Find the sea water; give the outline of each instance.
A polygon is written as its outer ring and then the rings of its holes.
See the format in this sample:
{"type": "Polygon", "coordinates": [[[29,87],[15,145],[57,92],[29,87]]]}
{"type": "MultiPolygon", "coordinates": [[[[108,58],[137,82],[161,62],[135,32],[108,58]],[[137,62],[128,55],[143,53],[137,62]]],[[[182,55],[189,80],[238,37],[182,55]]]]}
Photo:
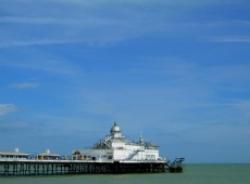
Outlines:
{"type": "Polygon", "coordinates": [[[32,176],[10,177],[0,177],[0,184],[250,184],[250,164],[188,164],[184,166],[184,173],[170,173],[148,174],[129,174],[107,175],[72,175],[50,176],[32,176]]]}

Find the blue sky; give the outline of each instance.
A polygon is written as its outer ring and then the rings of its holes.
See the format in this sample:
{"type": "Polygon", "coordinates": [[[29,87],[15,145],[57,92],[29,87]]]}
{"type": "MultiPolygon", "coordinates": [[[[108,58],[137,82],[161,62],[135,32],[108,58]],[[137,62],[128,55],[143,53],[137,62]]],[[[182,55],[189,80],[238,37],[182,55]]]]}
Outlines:
{"type": "Polygon", "coordinates": [[[72,149],[90,146],[98,139],[109,131],[113,121],[118,121],[128,138],[137,139],[141,133],[148,140],[160,145],[162,154],[169,157],[184,156],[188,162],[250,162],[250,60],[250,2],[246,0],[199,0],[129,0],[125,1],[119,0],[43,0],[39,1],[25,0],[0,0],[0,150],[12,150],[16,147],[25,152],[40,152],[48,148],[55,152],[70,153],[72,149]]]}

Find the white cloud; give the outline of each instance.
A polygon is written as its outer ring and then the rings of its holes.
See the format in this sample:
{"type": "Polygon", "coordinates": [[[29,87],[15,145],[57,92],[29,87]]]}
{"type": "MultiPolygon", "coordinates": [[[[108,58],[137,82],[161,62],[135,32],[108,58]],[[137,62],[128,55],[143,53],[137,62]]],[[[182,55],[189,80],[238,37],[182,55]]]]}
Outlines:
{"type": "MultiPolygon", "coordinates": [[[[202,1],[190,0],[192,1],[180,0],[173,1],[171,0],[129,0],[125,1],[119,0],[109,0],[111,1],[99,0],[86,1],[78,0],[46,0],[37,2],[30,0],[15,0],[11,1],[5,1],[1,4],[0,11],[6,12],[0,17],[0,22],[5,25],[0,31],[0,48],[34,46],[38,46],[54,44],[68,44],[81,43],[89,45],[103,45],[113,43],[117,43],[126,40],[145,36],[146,35],[158,35],[163,32],[162,36],[171,36],[183,34],[189,34],[193,37],[197,37],[197,33],[210,34],[213,29],[220,27],[224,27],[228,28],[228,22],[218,21],[203,23],[205,22],[192,22],[192,15],[186,20],[179,16],[187,13],[191,10],[195,14],[196,9],[209,5],[215,6],[236,3],[242,3],[245,1],[234,1],[230,0],[226,1],[206,0],[202,1]],[[12,26],[17,27],[21,31],[16,31],[12,26]]],[[[223,39],[212,39],[212,41],[222,42],[249,42],[250,39],[223,39]]],[[[249,21],[245,20],[233,20],[230,24],[249,25],[249,21]]]]}
{"type": "Polygon", "coordinates": [[[250,36],[243,36],[237,35],[235,36],[219,36],[210,38],[210,41],[212,42],[231,43],[250,43],[250,36]]]}
{"type": "MultiPolygon", "coordinates": [[[[201,6],[212,4],[216,4],[219,2],[216,0],[201,0],[203,1],[191,0],[188,1],[184,0],[174,0],[176,1],[170,0],[108,0],[110,1],[102,0],[94,0],[90,1],[84,0],[44,0],[44,2],[52,2],[60,4],[69,4],[67,5],[74,4],[78,6],[93,7],[95,7],[107,5],[111,6],[118,5],[135,5],[150,6],[155,5],[182,6],[186,7],[201,6]]],[[[225,4],[236,4],[240,2],[244,2],[246,0],[239,0],[236,2],[233,0],[227,0],[222,2],[225,4]]],[[[34,2],[31,0],[26,0],[26,2],[34,2]]]]}
{"type": "Polygon", "coordinates": [[[21,41],[14,41],[6,43],[0,43],[0,48],[16,47],[21,46],[26,46],[43,45],[60,44],[77,43],[85,42],[86,41],[77,40],[73,40],[67,39],[69,40],[64,39],[60,40],[52,40],[54,39],[50,40],[45,39],[43,40],[37,40],[21,41]]]}
{"type": "Polygon", "coordinates": [[[13,112],[17,111],[18,108],[13,104],[0,104],[0,116],[3,116],[13,112]]]}
{"type": "Polygon", "coordinates": [[[153,34],[160,31],[179,29],[173,25],[176,21],[181,13],[191,9],[194,11],[196,8],[210,4],[217,4],[218,2],[214,0],[197,1],[193,1],[178,0],[174,1],[166,0],[167,1],[160,0],[156,1],[146,0],[139,0],[117,1],[113,0],[109,1],[97,0],[90,1],[70,0],[55,0],[35,2],[28,0],[15,0],[11,2],[6,1],[1,4],[2,8],[6,14],[0,17],[0,23],[7,24],[0,32],[0,47],[9,47],[37,45],[59,44],[76,43],[89,43],[93,44],[100,43],[113,43],[137,37],[141,37],[148,33],[153,34]],[[22,31],[9,31],[9,24],[18,24],[10,26],[17,26],[22,31]],[[33,23],[36,27],[31,27],[33,23]]]}
{"type": "Polygon", "coordinates": [[[60,18],[46,17],[29,17],[11,16],[2,16],[4,17],[0,17],[0,23],[15,23],[32,24],[66,24],[79,24],[81,23],[80,19],[79,21],[76,19],[71,19],[63,18],[65,19],[60,18]]]}
{"type": "Polygon", "coordinates": [[[76,66],[76,65],[69,62],[62,58],[55,58],[52,56],[50,56],[54,58],[50,60],[51,59],[44,60],[46,59],[36,59],[35,57],[42,57],[42,54],[44,53],[39,53],[39,51],[33,56],[36,56],[25,60],[13,61],[0,61],[0,66],[14,67],[17,68],[23,69],[25,70],[45,72],[52,74],[68,76],[70,77],[79,75],[80,73],[79,67],[76,66]]]}
{"type": "Polygon", "coordinates": [[[40,84],[38,82],[32,81],[30,82],[22,82],[10,84],[9,87],[19,89],[26,89],[35,88],[39,87],[40,84]]]}

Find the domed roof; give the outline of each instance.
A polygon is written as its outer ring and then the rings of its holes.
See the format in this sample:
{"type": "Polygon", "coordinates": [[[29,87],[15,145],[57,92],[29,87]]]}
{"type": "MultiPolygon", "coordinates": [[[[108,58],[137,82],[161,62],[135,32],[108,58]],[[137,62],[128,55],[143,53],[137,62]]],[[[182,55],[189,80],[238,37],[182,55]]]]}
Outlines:
{"type": "Polygon", "coordinates": [[[117,132],[121,132],[121,130],[119,126],[118,126],[116,122],[115,121],[111,129],[111,133],[117,132]]]}

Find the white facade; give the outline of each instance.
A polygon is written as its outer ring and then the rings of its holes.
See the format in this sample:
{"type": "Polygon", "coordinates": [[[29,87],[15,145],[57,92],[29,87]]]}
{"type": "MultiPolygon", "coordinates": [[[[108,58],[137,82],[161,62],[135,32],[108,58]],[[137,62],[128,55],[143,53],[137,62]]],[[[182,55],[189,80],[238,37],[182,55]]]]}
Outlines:
{"type": "Polygon", "coordinates": [[[26,153],[23,153],[19,152],[19,150],[17,147],[14,152],[0,152],[0,160],[11,160],[15,159],[22,160],[27,160],[30,155],[26,153]]]}
{"type": "Polygon", "coordinates": [[[135,161],[156,160],[162,160],[161,156],[160,158],[158,147],[148,142],[144,142],[142,138],[138,142],[134,142],[130,141],[123,136],[120,128],[115,122],[110,131],[110,134],[98,142],[92,149],[82,150],[77,150],[73,152],[73,158],[79,160],[90,160],[88,159],[97,160],[112,160],[117,161],[130,160],[135,161]]]}

